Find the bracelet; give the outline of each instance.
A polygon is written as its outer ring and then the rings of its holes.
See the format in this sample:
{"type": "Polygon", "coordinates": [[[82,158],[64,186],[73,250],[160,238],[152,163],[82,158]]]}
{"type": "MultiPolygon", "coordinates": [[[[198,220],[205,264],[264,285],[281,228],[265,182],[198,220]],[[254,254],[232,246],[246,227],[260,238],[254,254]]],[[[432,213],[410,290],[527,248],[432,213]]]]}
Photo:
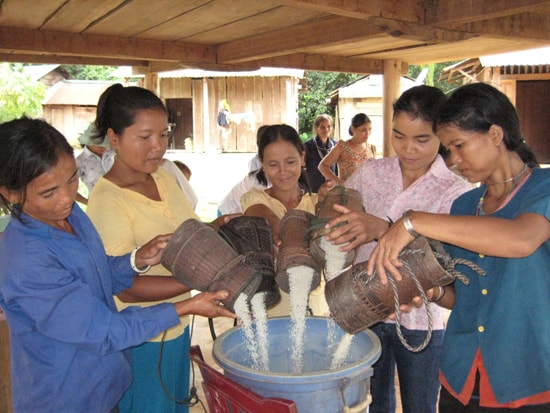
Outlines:
{"type": "Polygon", "coordinates": [[[431,302],[435,303],[440,301],[444,296],[446,291],[444,286],[438,286],[439,290],[439,292],[438,296],[429,300],[431,302]]]}
{"type": "Polygon", "coordinates": [[[403,224],[407,232],[415,238],[417,238],[419,235],[415,230],[409,216],[409,213],[413,211],[409,210],[404,213],[402,217],[403,220],[403,224]]]}
{"type": "Polygon", "coordinates": [[[147,272],[150,268],[152,266],[148,265],[141,269],[137,267],[136,262],[136,254],[137,252],[140,248],[140,246],[136,246],[132,251],[130,257],[130,263],[132,268],[135,272],[139,274],[147,272]]]}
{"type": "Polygon", "coordinates": [[[385,217],[387,218],[386,222],[388,223],[388,227],[389,229],[392,225],[393,227],[394,222],[389,216],[385,217]]]}

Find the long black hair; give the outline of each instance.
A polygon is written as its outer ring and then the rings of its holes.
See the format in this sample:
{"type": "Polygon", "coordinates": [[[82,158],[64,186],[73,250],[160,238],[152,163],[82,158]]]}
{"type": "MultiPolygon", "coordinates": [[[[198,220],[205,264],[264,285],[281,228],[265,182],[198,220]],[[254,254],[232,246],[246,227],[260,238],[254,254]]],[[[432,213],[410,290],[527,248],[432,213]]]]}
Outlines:
{"type": "MultiPolygon", "coordinates": [[[[300,154],[304,153],[305,149],[304,145],[297,131],[291,126],[284,124],[278,124],[274,125],[271,125],[264,130],[260,138],[258,148],[258,153],[259,159],[263,162],[264,151],[267,145],[268,145],[279,140],[289,141],[295,147],[300,154]]],[[[298,182],[300,188],[309,193],[311,193],[311,188],[304,168],[302,167],[301,173],[298,182]]],[[[269,185],[263,168],[256,173],[256,179],[265,186],[269,185]]]]}
{"type": "Polygon", "coordinates": [[[461,87],[455,90],[440,110],[435,123],[436,129],[449,124],[465,131],[487,133],[492,124],[501,127],[504,136],[503,140],[508,150],[516,152],[519,156],[528,166],[533,167],[540,166],[535,156],[526,143],[521,132],[519,119],[516,109],[506,95],[491,85],[484,83],[473,83],[461,87]]]}
{"type": "Polygon", "coordinates": [[[1,195],[3,202],[17,219],[21,219],[21,210],[26,198],[26,191],[29,183],[55,166],[62,155],[74,156],[74,151],[64,136],[55,128],[43,120],[24,117],[0,124],[0,183],[0,187],[19,194],[20,202],[16,205],[10,205],[8,199],[1,195]]]}

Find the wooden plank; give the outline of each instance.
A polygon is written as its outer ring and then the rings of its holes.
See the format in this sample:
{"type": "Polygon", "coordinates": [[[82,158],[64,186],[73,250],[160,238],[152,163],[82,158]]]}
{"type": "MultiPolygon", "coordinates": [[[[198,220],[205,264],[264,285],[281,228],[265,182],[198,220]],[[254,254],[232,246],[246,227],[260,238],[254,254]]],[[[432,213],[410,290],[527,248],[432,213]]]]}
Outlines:
{"type": "Polygon", "coordinates": [[[530,12],[542,11],[547,12],[550,8],[550,1],[546,0],[493,0],[457,1],[426,0],[426,24],[444,26],[454,23],[467,23],[530,12]]]}
{"type": "Polygon", "coordinates": [[[54,53],[64,55],[89,56],[96,57],[142,59],[177,61],[184,59],[208,63],[216,63],[215,47],[173,42],[162,42],[151,40],[130,39],[121,37],[77,34],[48,31],[36,31],[11,27],[0,27],[0,51],[7,52],[18,51],[18,53],[54,53]]]}
{"type": "Polygon", "coordinates": [[[366,19],[370,17],[377,16],[385,18],[422,23],[424,18],[424,0],[401,0],[397,2],[392,2],[385,0],[371,0],[367,1],[361,0],[277,0],[277,3],[298,8],[302,10],[306,9],[325,12],[331,14],[360,19],[366,19]]]}
{"type": "Polygon", "coordinates": [[[205,132],[204,128],[205,116],[203,109],[203,83],[202,79],[192,79],[193,97],[193,120],[194,126],[193,147],[195,152],[202,152],[206,150],[205,140],[204,136],[205,132]]]}

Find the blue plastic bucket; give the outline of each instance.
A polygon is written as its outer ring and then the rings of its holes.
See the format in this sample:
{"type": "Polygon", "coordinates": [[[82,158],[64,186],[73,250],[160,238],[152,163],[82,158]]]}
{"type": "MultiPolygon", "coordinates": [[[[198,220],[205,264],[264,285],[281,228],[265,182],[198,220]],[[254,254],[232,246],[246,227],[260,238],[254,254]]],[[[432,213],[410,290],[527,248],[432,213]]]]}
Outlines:
{"type": "Polygon", "coordinates": [[[289,317],[268,319],[269,372],[253,369],[247,349],[244,333],[240,326],[227,330],[214,341],[213,354],[215,360],[223,369],[226,376],[257,393],[265,397],[276,397],[293,400],[296,404],[299,413],[331,413],[344,412],[347,406],[349,412],[367,412],[370,401],[370,378],[372,374],[372,366],[380,356],[381,348],[378,338],[369,329],[358,333],[354,337],[347,357],[341,368],[330,370],[331,358],[327,350],[334,342],[338,343],[345,333],[332,319],[317,317],[306,318],[306,330],[304,342],[304,372],[299,374],[291,373],[291,339],[289,335],[291,328],[289,317]]]}

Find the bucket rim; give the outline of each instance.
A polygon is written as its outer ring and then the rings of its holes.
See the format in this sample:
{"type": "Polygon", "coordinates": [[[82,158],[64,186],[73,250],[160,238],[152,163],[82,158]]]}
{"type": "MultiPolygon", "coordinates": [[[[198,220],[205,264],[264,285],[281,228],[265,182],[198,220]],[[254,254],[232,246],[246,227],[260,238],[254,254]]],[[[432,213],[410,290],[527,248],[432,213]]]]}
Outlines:
{"type": "MultiPolygon", "coordinates": [[[[218,365],[232,374],[237,375],[246,374],[247,378],[263,379],[268,378],[273,382],[277,382],[277,379],[283,380],[285,384],[293,381],[300,382],[307,378],[312,382],[315,379],[320,382],[326,381],[328,379],[333,380],[346,377],[351,378],[362,373],[368,369],[372,369],[373,364],[377,361],[381,353],[381,346],[380,341],[376,334],[369,329],[362,330],[354,335],[365,334],[372,343],[371,347],[360,360],[332,370],[321,370],[313,372],[298,373],[282,372],[274,372],[258,370],[238,363],[230,359],[223,354],[222,349],[223,342],[230,336],[237,333],[242,330],[242,326],[236,326],[227,330],[217,337],[213,344],[212,353],[214,359],[218,365]]],[[[329,317],[310,316],[306,318],[306,323],[325,322],[333,321],[337,327],[347,334],[342,328],[329,317]]],[[[267,323],[290,322],[291,318],[287,316],[269,318],[267,323]]]]}

